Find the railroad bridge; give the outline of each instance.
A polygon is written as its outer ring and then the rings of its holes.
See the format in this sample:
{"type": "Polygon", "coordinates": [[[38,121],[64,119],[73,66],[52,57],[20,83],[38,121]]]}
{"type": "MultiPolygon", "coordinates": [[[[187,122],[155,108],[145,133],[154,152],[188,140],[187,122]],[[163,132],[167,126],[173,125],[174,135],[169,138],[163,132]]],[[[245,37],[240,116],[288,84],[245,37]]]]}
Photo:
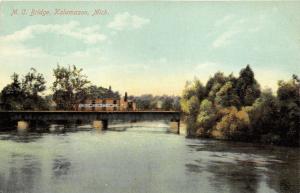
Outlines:
{"type": "Polygon", "coordinates": [[[176,111],[0,111],[0,120],[14,121],[18,123],[18,127],[28,127],[31,122],[42,121],[76,121],[74,122],[83,121],[90,121],[94,128],[98,128],[107,129],[109,122],[114,121],[122,121],[126,122],[139,121],[158,121],[162,120],[166,121],[170,121],[170,124],[173,129],[177,129],[177,133],[179,133],[180,119],[180,112],[176,111]]]}

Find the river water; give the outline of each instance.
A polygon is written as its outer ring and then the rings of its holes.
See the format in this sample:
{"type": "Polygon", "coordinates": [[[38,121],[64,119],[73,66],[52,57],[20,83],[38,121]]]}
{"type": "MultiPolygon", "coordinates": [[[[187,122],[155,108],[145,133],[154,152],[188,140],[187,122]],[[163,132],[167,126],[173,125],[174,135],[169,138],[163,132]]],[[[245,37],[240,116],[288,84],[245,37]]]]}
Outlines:
{"type": "Polygon", "coordinates": [[[256,193],[300,193],[300,160],[299,149],[293,148],[262,146],[244,143],[237,143],[198,139],[188,139],[184,136],[168,133],[168,125],[158,122],[132,125],[121,125],[113,127],[113,130],[103,131],[88,128],[77,131],[45,133],[21,132],[0,133],[0,192],[15,193],[78,193],[187,193],[256,193]]]}

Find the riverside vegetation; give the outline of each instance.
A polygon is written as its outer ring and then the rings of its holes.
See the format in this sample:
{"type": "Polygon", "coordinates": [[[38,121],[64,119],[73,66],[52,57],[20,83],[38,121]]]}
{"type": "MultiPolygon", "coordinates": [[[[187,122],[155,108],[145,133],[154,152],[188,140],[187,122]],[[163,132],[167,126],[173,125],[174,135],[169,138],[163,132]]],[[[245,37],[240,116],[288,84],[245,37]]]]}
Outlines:
{"type": "Polygon", "coordinates": [[[299,98],[300,86],[299,78],[295,75],[288,81],[278,81],[278,89],[275,95],[270,89],[261,90],[259,85],[254,76],[254,73],[248,64],[247,67],[241,70],[237,78],[231,74],[227,76],[220,72],[215,73],[207,82],[205,86],[197,79],[186,84],[181,100],[181,106],[186,118],[188,135],[192,136],[251,142],[258,142],[267,144],[271,144],[293,146],[299,146],[300,112],[300,102],[299,98]]]}
{"type": "MultiPolygon", "coordinates": [[[[58,65],[53,71],[54,81],[51,88],[52,93],[45,96],[43,96],[43,92],[46,91],[46,81],[43,74],[37,72],[37,70],[33,68],[26,74],[22,76],[15,73],[11,76],[12,82],[3,88],[0,94],[0,110],[73,110],[73,105],[82,102],[86,99],[107,98],[120,98],[120,95],[118,91],[113,91],[111,87],[107,88],[93,84],[89,81],[87,76],[83,73],[83,69],[77,68],[75,65],[66,67],[58,65]]],[[[166,110],[180,110],[180,97],[176,96],[169,96],[165,95],[159,96],[154,96],[149,94],[138,96],[129,95],[129,98],[136,101],[137,108],[141,110],[153,110],[157,109],[166,110]]]]}
{"type": "MultiPolygon", "coordinates": [[[[157,109],[166,110],[181,110],[184,115],[184,120],[187,124],[187,135],[193,137],[201,137],[250,142],[257,142],[271,144],[293,146],[299,146],[300,112],[300,83],[299,78],[295,75],[288,81],[279,81],[276,95],[269,89],[262,90],[254,77],[254,73],[249,65],[240,71],[239,77],[235,77],[231,74],[227,76],[220,72],[215,73],[204,85],[197,79],[186,84],[181,97],[164,95],[162,96],[143,95],[139,96],[129,96],[129,98],[136,101],[138,109],[143,110],[153,110],[157,109]]],[[[52,93],[45,96],[42,94],[46,89],[46,82],[43,74],[39,73],[33,68],[28,73],[21,77],[16,73],[12,75],[12,82],[3,88],[0,94],[0,110],[72,110],[74,104],[84,101],[87,98],[117,98],[121,96],[117,91],[91,84],[86,75],[82,73],[83,70],[73,66],[58,66],[53,70],[54,80],[51,88],[52,93]]]]}

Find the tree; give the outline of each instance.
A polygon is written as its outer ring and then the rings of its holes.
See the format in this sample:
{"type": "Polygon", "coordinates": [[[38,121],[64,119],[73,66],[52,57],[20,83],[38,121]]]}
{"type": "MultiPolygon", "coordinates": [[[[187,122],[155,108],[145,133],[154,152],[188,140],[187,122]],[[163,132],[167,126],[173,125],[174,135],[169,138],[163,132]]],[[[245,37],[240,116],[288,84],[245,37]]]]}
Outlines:
{"type": "Polygon", "coordinates": [[[186,84],[183,92],[183,96],[182,98],[183,100],[187,100],[194,96],[196,96],[200,102],[201,101],[205,98],[206,93],[206,89],[205,88],[201,82],[201,81],[195,78],[193,82],[186,82],[186,84]]]}
{"type": "Polygon", "coordinates": [[[278,131],[279,127],[279,118],[280,120],[279,111],[279,103],[278,99],[274,96],[271,89],[267,89],[263,91],[262,90],[261,96],[258,98],[256,100],[251,107],[248,107],[247,110],[249,114],[250,119],[251,127],[253,131],[253,136],[252,136],[254,141],[260,141],[264,143],[273,143],[278,144],[280,140],[280,137],[278,131]]]}
{"type": "Polygon", "coordinates": [[[197,128],[197,133],[199,136],[208,137],[210,134],[210,132],[213,128],[215,124],[216,118],[216,111],[214,107],[212,102],[207,99],[205,99],[201,102],[200,106],[199,113],[197,117],[197,124],[198,130],[197,128]]]}
{"type": "Polygon", "coordinates": [[[278,98],[280,107],[280,128],[281,128],[280,132],[281,136],[284,140],[283,141],[284,144],[297,145],[299,146],[300,136],[299,132],[300,128],[300,82],[297,76],[293,74],[293,78],[287,82],[283,81],[279,81],[279,87],[277,93],[278,98]]]}
{"type": "Polygon", "coordinates": [[[142,95],[138,97],[135,97],[136,104],[138,109],[143,110],[149,110],[155,108],[155,106],[154,108],[152,104],[153,98],[154,97],[150,94],[144,94],[146,95],[142,95]]]}
{"type": "Polygon", "coordinates": [[[29,72],[25,75],[22,81],[22,88],[27,95],[33,96],[37,97],[39,93],[44,92],[46,88],[45,84],[46,82],[44,77],[43,74],[37,72],[36,69],[32,68],[31,67],[30,72],[29,72]]]}
{"type": "Polygon", "coordinates": [[[265,90],[261,93],[259,85],[254,77],[254,73],[248,64],[246,68],[242,69],[238,78],[234,78],[233,74],[226,76],[221,72],[215,73],[207,82],[205,88],[196,78],[194,82],[188,82],[185,87],[180,102],[181,108],[184,114],[187,125],[187,131],[188,135],[246,141],[255,141],[272,144],[294,145],[299,147],[300,143],[300,79],[294,74],[292,80],[286,81],[280,81],[277,93],[277,97],[273,95],[272,90],[265,90]]]}
{"type": "Polygon", "coordinates": [[[22,81],[22,89],[25,94],[25,97],[23,103],[23,108],[26,110],[47,110],[49,107],[47,101],[42,97],[39,94],[46,90],[46,85],[45,87],[46,82],[44,77],[43,74],[37,72],[35,68],[31,68],[29,72],[25,75],[22,81]]]}
{"type": "Polygon", "coordinates": [[[235,106],[238,107],[240,106],[240,101],[233,84],[231,81],[229,81],[225,83],[216,94],[215,100],[216,104],[217,104],[223,107],[235,106]]]}
{"type": "Polygon", "coordinates": [[[182,110],[187,116],[187,135],[190,136],[195,134],[196,132],[196,122],[199,111],[199,101],[198,97],[194,96],[193,96],[187,100],[186,99],[182,99],[181,102],[181,106],[182,110]]]}
{"type": "Polygon", "coordinates": [[[1,92],[1,100],[3,104],[3,108],[7,110],[22,110],[23,108],[22,101],[25,97],[25,95],[22,89],[22,87],[21,83],[19,79],[19,75],[15,73],[11,76],[12,81],[13,82],[4,87],[2,91],[1,92]]]}
{"type": "Polygon", "coordinates": [[[5,110],[45,110],[49,108],[48,104],[44,98],[39,95],[46,89],[45,83],[46,83],[43,74],[39,73],[32,67],[29,72],[24,76],[22,80],[19,80],[19,75],[15,73],[12,76],[12,83],[6,86],[2,91],[1,98],[5,110]]]}
{"type": "Polygon", "coordinates": [[[91,99],[104,98],[120,98],[120,94],[117,92],[112,91],[111,87],[108,89],[100,86],[92,85],[88,87],[87,88],[87,98],[91,99]]]}
{"type": "Polygon", "coordinates": [[[245,68],[240,71],[240,75],[238,79],[237,80],[236,85],[237,93],[243,106],[251,106],[256,99],[260,96],[260,87],[256,80],[255,80],[253,71],[249,65],[247,65],[246,68],[245,68]]]}
{"type": "Polygon", "coordinates": [[[236,140],[248,141],[250,138],[248,137],[252,135],[252,133],[249,126],[250,123],[249,116],[245,109],[240,110],[240,111],[235,107],[229,107],[220,110],[220,113],[223,115],[221,121],[217,122],[216,129],[222,133],[222,138],[236,140]]]}
{"type": "Polygon", "coordinates": [[[213,77],[209,78],[209,80],[207,82],[205,87],[206,91],[206,98],[207,96],[209,100],[214,101],[216,96],[216,94],[228,80],[228,76],[227,78],[222,72],[216,72],[213,77]]]}
{"type": "Polygon", "coordinates": [[[87,88],[90,82],[90,81],[87,80],[87,76],[82,74],[83,69],[78,69],[75,65],[66,67],[62,67],[58,65],[57,66],[53,71],[55,79],[52,89],[54,93],[53,95],[53,99],[57,105],[58,109],[71,110],[74,108],[74,105],[86,99],[87,95],[87,88]]]}

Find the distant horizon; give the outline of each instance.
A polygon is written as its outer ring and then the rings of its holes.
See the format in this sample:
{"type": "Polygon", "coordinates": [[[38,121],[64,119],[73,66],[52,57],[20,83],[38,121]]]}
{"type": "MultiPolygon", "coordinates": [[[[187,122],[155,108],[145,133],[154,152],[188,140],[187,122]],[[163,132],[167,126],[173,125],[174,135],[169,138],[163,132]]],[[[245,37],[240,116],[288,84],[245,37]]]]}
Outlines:
{"type": "Polygon", "coordinates": [[[10,76],[15,72],[22,75],[28,72],[32,67],[44,75],[47,82],[47,93],[51,93],[50,87],[53,80],[53,70],[58,64],[62,66],[73,65],[83,69],[83,73],[87,75],[92,84],[107,88],[111,86],[114,91],[118,91],[122,96],[126,90],[129,95],[143,95],[143,94],[180,96],[186,82],[198,77],[204,85],[209,77],[220,71],[227,75],[231,73],[238,77],[240,70],[249,64],[254,72],[256,79],[263,89],[267,87],[276,92],[278,80],[290,80],[293,74],[300,75],[300,46],[299,42],[300,26],[300,2],[170,2],[75,2],[71,5],[66,2],[7,2],[1,2],[0,39],[0,89],[10,83],[10,76]],[[55,15],[56,9],[65,9],[70,11],[55,15]],[[25,8],[27,13],[22,15],[25,8]],[[33,13],[38,15],[29,16],[33,13]]]}
{"type": "MultiPolygon", "coordinates": [[[[183,86],[179,94],[161,93],[153,93],[150,91],[145,93],[133,94],[128,92],[125,87],[124,89],[123,87],[122,92],[119,90],[115,89],[112,85],[108,84],[107,86],[102,85],[98,85],[94,83],[91,81],[89,85],[94,85],[98,87],[102,87],[108,89],[109,89],[110,86],[113,92],[119,92],[120,96],[124,96],[125,92],[127,92],[129,97],[130,95],[136,96],[148,95],[149,94],[155,96],[161,96],[165,95],[172,96],[181,96],[184,89],[184,87],[187,82],[191,82],[195,79],[198,79],[202,82],[201,83],[205,86],[207,82],[210,77],[213,77],[214,74],[218,72],[222,72],[221,70],[218,70],[208,76],[207,80],[203,81],[204,80],[201,80],[197,77],[196,76],[190,79],[185,81],[183,86]]],[[[47,95],[52,93],[51,87],[53,82],[46,82],[47,87],[45,91],[41,93],[43,94],[41,95],[47,95]]],[[[261,87],[262,90],[267,89],[271,89],[274,94],[276,94],[277,88],[273,88],[266,86],[263,87],[258,80],[258,83],[261,87]]],[[[287,81],[291,79],[293,75],[297,75],[296,74],[292,74],[286,79],[278,79],[277,82],[281,81],[287,81]]],[[[229,73],[223,73],[227,76],[231,74],[233,74],[237,79],[239,75],[240,74],[234,74],[233,72],[229,73]]],[[[28,72],[29,72],[30,68],[29,67],[28,71],[23,74],[18,74],[20,78],[28,72]]],[[[86,75],[88,80],[90,80],[88,74],[85,74],[83,68],[83,74],[86,75]]],[[[2,88],[0,87],[1,91],[6,85],[5,84],[2,88]]],[[[67,67],[67,65],[60,65],[63,66],[67,67]]],[[[254,77],[255,75],[255,71],[252,69],[254,71],[254,77]]],[[[7,84],[11,83],[11,81],[7,83],[7,84]]],[[[246,66],[242,68],[244,68],[248,65],[244,65],[246,66]]],[[[39,72],[37,68],[37,72],[39,72]]],[[[252,68],[251,65],[249,66],[252,68]]],[[[241,67],[240,71],[242,69],[241,67]]]]}

